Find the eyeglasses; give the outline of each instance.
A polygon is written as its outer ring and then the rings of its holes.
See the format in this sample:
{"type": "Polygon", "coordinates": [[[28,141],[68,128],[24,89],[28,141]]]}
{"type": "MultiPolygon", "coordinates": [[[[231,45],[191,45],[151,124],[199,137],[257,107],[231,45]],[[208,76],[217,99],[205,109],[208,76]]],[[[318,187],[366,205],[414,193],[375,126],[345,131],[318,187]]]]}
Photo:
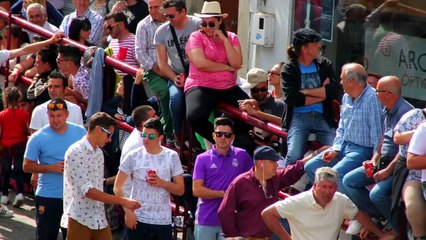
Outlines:
{"type": "Polygon", "coordinates": [[[91,31],[91,25],[87,24],[85,24],[83,25],[81,30],[86,31],[91,31]]]}
{"type": "Polygon", "coordinates": [[[51,110],[62,110],[64,108],[64,104],[62,103],[49,103],[48,105],[48,109],[51,110]]]}
{"type": "Polygon", "coordinates": [[[112,25],[107,26],[106,28],[110,31],[112,31],[112,30],[115,26],[119,24],[119,23],[119,22],[112,25]]]}
{"type": "Polygon", "coordinates": [[[260,92],[266,92],[268,91],[268,87],[264,87],[260,88],[253,88],[249,91],[252,91],[250,92],[256,94],[260,92]]]}
{"type": "Polygon", "coordinates": [[[141,136],[143,139],[147,138],[151,140],[153,140],[157,137],[156,136],[155,134],[148,134],[143,132],[142,134],[141,132],[141,136]]]}
{"type": "Polygon", "coordinates": [[[60,63],[65,61],[69,61],[72,59],[63,59],[57,58],[56,60],[57,64],[61,64],[60,63]]]}
{"type": "Polygon", "coordinates": [[[229,132],[225,132],[217,131],[218,132],[214,132],[217,138],[218,136],[219,138],[224,136],[224,137],[229,139],[230,138],[232,137],[233,133],[229,132]]]}
{"type": "Polygon", "coordinates": [[[211,22],[206,23],[208,22],[203,22],[202,21],[201,26],[205,28],[205,27],[209,26],[207,27],[212,28],[216,27],[216,23],[213,21],[209,21],[211,22]]]}
{"type": "Polygon", "coordinates": [[[268,73],[268,75],[274,76],[278,76],[281,74],[276,72],[276,71],[269,70],[268,73]]]}
{"type": "Polygon", "coordinates": [[[44,15],[38,14],[34,15],[30,15],[28,16],[29,20],[32,20],[39,19],[43,18],[44,15]]]}
{"type": "Polygon", "coordinates": [[[163,14],[164,17],[170,19],[174,19],[176,15],[177,14],[163,14]]]}
{"type": "Polygon", "coordinates": [[[378,89],[375,90],[376,94],[383,92],[389,92],[390,94],[390,91],[386,90],[376,90],[378,89]]]}
{"type": "Polygon", "coordinates": [[[101,126],[100,125],[101,130],[106,133],[108,138],[111,138],[113,134],[113,133],[101,126]]]}

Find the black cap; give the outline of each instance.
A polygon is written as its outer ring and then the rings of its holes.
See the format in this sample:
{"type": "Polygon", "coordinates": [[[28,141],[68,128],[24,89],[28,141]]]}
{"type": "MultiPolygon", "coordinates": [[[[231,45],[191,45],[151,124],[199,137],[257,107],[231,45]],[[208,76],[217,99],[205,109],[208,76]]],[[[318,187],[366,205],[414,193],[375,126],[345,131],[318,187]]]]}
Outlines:
{"type": "Polygon", "coordinates": [[[315,31],[316,30],[305,28],[303,28],[296,31],[293,37],[293,44],[294,46],[299,45],[303,45],[309,43],[313,43],[321,41],[322,37],[320,34],[315,31]]]}
{"type": "Polygon", "coordinates": [[[256,148],[253,155],[253,159],[256,160],[265,160],[278,161],[281,159],[279,155],[277,153],[272,147],[264,145],[265,146],[260,146],[256,148]]]}

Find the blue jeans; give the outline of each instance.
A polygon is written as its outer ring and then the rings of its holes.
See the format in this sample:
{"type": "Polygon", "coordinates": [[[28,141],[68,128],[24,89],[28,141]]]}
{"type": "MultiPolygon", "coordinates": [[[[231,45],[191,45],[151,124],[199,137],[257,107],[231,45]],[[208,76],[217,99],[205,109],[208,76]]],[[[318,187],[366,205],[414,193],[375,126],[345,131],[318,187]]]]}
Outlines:
{"type": "Polygon", "coordinates": [[[385,218],[391,223],[392,227],[395,231],[398,231],[399,225],[399,223],[398,218],[391,218],[391,207],[392,199],[391,201],[392,190],[392,186],[393,176],[391,175],[390,177],[377,183],[371,191],[369,196],[371,200],[376,207],[385,218]]]}
{"type": "Polygon", "coordinates": [[[353,170],[345,175],[343,179],[343,184],[347,192],[347,196],[351,199],[358,208],[363,211],[368,213],[371,217],[378,217],[381,215],[379,211],[370,199],[370,191],[366,188],[367,186],[375,183],[375,180],[371,177],[367,177],[364,170],[363,165],[353,170]]]}
{"type": "Polygon", "coordinates": [[[341,148],[340,154],[333,160],[329,162],[322,161],[323,154],[320,154],[306,163],[304,168],[311,182],[314,182],[315,178],[315,172],[318,168],[326,166],[331,167],[337,171],[338,175],[338,191],[348,196],[348,194],[342,182],[344,176],[349,172],[362,165],[362,162],[371,158],[373,154],[373,148],[368,147],[364,147],[359,145],[344,141],[341,148]]]}
{"type": "Polygon", "coordinates": [[[195,240],[224,240],[223,232],[220,226],[205,226],[197,224],[195,224],[195,228],[194,237],[195,240]]]}
{"type": "Polygon", "coordinates": [[[127,235],[129,240],[172,240],[172,229],[171,225],[160,225],[148,224],[137,221],[136,229],[128,229],[127,227],[127,235]]]}
{"type": "Polygon", "coordinates": [[[307,142],[310,133],[315,133],[316,135],[317,141],[323,145],[332,145],[335,137],[335,130],[331,128],[324,119],[322,114],[317,112],[311,112],[307,113],[294,113],[288,130],[287,147],[287,155],[285,159],[285,165],[292,165],[298,160],[302,159],[304,155],[305,150],[305,146],[307,142]]]}
{"type": "Polygon", "coordinates": [[[170,109],[173,122],[173,129],[176,135],[181,133],[182,124],[186,113],[185,96],[185,95],[182,88],[176,86],[173,81],[169,80],[168,82],[168,86],[170,98],[170,102],[169,109],[170,109]]]}

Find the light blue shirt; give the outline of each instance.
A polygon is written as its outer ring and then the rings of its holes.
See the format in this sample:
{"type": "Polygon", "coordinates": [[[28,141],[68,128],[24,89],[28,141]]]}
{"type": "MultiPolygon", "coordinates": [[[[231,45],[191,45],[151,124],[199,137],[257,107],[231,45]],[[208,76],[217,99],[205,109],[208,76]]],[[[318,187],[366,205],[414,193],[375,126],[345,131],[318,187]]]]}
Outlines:
{"type": "MultiPolygon", "coordinates": [[[[31,161],[36,161],[41,165],[54,164],[61,161],[64,161],[66,151],[71,145],[82,138],[86,134],[86,130],[81,126],[68,122],[68,129],[63,135],[56,132],[48,125],[40,129],[31,136],[29,140],[25,151],[24,158],[31,161]]],[[[39,174],[38,185],[36,192],[36,196],[52,198],[63,198],[63,174],[50,172],[39,174]]]]}
{"type": "MultiPolygon", "coordinates": [[[[311,89],[318,88],[322,86],[320,76],[316,65],[313,61],[312,64],[308,66],[305,66],[301,64],[299,64],[299,68],[301,72],[301,84],[300,89],[311,89]]],[[[294,108],[294,113],[302,113],[317,112],[322,114],[323,112],[323,106],[322,102],[318,102],[320,103],[315,103],[313,104],[294,108]]]]}
{"type": "Polygon", "coordinates": [[[341,117],[339,123],[338,129],[336,131],[336,137],[333,143],[333,150],[340,151],[344,141],[356,144],[365,147],[372,147],[375,152],[383,134],[383,107],[379,101],[373,88],[368,85],[366,85],[365,89],[358,98],[354,99],[348,94],[344,94],[342,101],[341,117]]]}

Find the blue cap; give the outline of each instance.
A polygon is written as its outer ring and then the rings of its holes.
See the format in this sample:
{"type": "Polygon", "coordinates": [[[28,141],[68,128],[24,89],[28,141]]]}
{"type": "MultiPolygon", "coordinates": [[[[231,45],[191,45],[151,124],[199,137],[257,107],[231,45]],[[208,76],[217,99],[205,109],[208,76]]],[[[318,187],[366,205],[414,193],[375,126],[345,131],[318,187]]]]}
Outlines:
{"type": "Polygon", "coordinates": [[[272,147],[268,146],[264,145],[266,146],[260,146],[256,148],[253,155],[253,159],[256,160],[265,160],[278,161],[281,159],[279,155],[272,147]]]}

